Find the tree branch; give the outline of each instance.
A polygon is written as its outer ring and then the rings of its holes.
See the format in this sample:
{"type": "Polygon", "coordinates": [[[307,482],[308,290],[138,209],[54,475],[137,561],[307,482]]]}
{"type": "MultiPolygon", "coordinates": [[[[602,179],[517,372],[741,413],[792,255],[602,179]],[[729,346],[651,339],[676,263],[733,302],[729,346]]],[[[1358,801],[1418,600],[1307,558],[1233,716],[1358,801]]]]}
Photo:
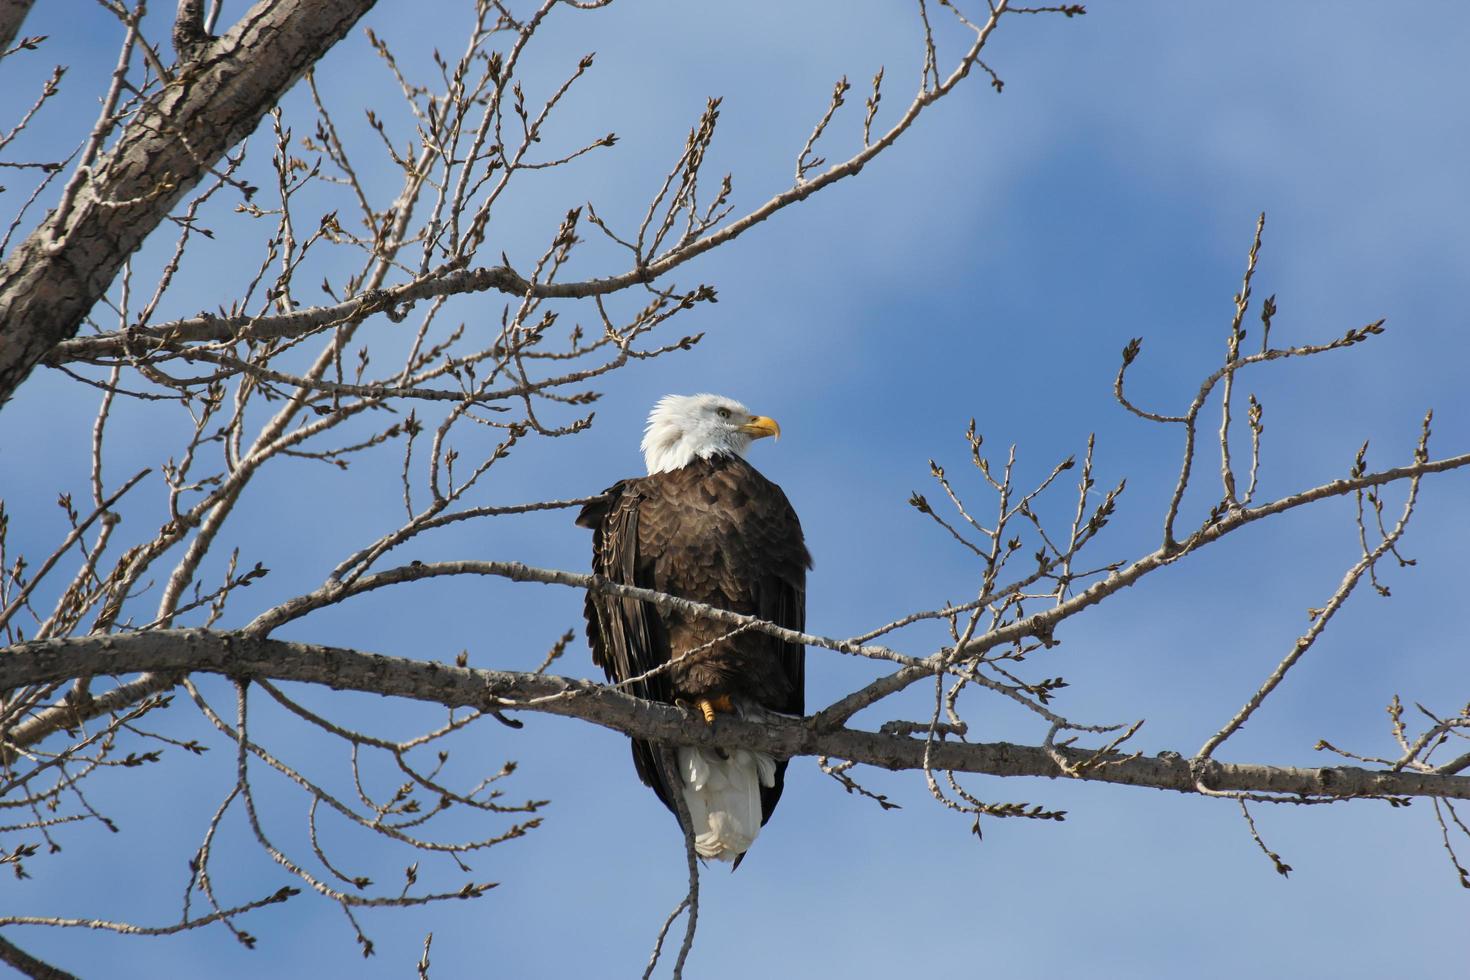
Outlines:
{"type": "MultiPolygon", "coordinates": [[[[1006,776],[1064,777],[1063,761],[1084,780],[1197,793],[1191,762],[1174,754],[1152,757],[1099,754],[1085,749],[990,743],[928,742],[924,739],[843,728],[823,732],[801,721],[775,716],[760,721],[723,716],[713,728],[676,707],[639,699],[592,681],[530,673],[472,669],[340,648],[200,630],[164,630],[144,633],[49,640],[18,644],[0,652],[0,689],[85,675],[147,671],[163,676],[197,672],[321,684],[334,688],[494,711],[527,710],[577,718],[638,738],[694,745],[753,748],[781,757],[826,755],[893,770],[921,770],[927,758],[931,768],[1006,776]]],[[[1470,777],[1344,767],[1298,768],[1211,762],[1202,771],[1203,781],[1213,790],[1284,794],[1309,799],[1343,799],[1365,796],[1423,796],[1470,800],[1470,777]]]]}
{"type": "MultiPolygon", "coordinates": [[[[50,965],[38,959],[1,937],[0,938],[0,960],[34,980],[77,980],[74,975],[50,965]]],[[[0,13],[3,9],[7,0],[0,0],[0,13]]]]}

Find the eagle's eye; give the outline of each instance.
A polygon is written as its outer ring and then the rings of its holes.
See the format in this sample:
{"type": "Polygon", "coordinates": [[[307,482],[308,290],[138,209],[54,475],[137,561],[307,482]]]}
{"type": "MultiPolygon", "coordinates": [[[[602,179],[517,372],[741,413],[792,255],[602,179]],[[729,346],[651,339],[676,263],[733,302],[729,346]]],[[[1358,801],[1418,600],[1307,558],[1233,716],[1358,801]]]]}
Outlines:
{"type": "Polygon", "coordinates": [[[717,411],[718,416],[723,419],[729,419],[731,414],[730,410],[726,408],[718,408],[717,411]]]}

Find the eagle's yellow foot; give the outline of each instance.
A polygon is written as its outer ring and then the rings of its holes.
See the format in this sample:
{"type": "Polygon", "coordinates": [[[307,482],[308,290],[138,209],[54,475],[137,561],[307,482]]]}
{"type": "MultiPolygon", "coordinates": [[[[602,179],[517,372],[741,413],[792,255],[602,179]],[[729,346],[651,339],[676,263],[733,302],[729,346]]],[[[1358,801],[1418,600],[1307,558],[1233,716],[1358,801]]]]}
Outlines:
{"type": "Polygon", "coordinates": [[[733,713],[735,709],[729,695],[719,695],[712,699],[702,697],[695,702],[707,725],[714,725],[716,712],[733,713]]]}

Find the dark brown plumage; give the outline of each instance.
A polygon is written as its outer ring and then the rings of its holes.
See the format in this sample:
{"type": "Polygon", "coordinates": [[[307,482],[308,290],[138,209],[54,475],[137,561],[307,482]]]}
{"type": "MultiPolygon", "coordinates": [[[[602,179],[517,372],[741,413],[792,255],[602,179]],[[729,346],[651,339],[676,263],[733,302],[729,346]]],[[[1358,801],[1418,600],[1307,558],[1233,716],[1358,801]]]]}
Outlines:
{"type": "MultiPolygon", "coordinates": [[[[611,581],[652,589],[768,620],[795,630],[805,629],[805,576],[811,562],[796,515],[782,490],[738,455],[712,455],[675,469],[619,482],[582,509],[576,523],[593,530],[593,569],[611,581]]],[[[589,592],[586,601],[587,634],[594,661],[614,683],[629,679],[674,659],[676,666],[651,678],[628,685],[628,692],[649,700],[690,703],[724,696],[786,714],[804,713],[804,648],[749,629],[730,635],[735,626],[663,611],[645,602],[589,592]]],[[[637,772],[671,811],[675,811],[670,783],[653,745],[634,739],[632,749],[637,772]]],[[[786,762],[779,761],[772,786],[761,785],[761,824],[768,820],[782,792],[786,762]]]]}

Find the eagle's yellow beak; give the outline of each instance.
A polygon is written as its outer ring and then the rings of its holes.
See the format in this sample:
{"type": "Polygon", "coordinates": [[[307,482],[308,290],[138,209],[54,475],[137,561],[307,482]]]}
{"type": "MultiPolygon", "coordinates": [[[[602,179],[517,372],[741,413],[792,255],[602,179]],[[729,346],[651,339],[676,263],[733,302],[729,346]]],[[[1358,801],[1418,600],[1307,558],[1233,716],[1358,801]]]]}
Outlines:
{"type": "Polygon", "coordinates": [[[779,439],[781,431],[777,422],[769,417],[757,416],[744,425],[740,426],[741,431],[755,438],[773,436],[779,439]]]}

